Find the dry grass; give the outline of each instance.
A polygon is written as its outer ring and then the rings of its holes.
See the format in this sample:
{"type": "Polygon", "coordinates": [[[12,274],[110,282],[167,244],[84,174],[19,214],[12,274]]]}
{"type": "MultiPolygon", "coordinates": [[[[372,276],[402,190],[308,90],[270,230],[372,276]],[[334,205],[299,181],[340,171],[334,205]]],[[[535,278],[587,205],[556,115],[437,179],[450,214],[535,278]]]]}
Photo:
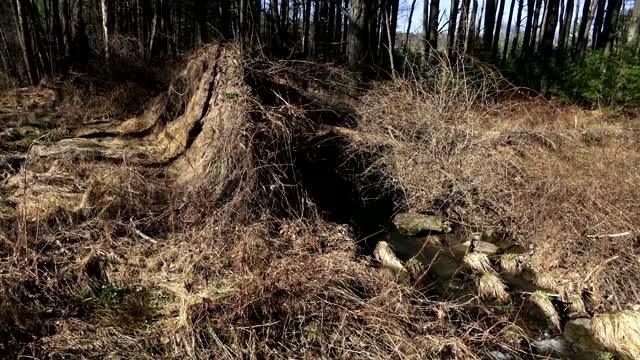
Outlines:
{"type": "Polygon", "coordinates": [[[508,253],[504,253],[500,258],[500,265],[503,271],[509,274],[514,275],[520,274],[522,270],[522,266],[520,263],[516,254],[508,253]]]}
{"type": "Polygon", "coordinates": [[[465,255],[463,260],[466,265],[471,269],[479,273],[483,274],[488,273],[494,271],[491,265],[491,262],[486,254],[469,252],[465,255]]]}
{"type": "MultiPolygon", "coordinates": [[[[229,65],[227,76],[216,77],[212,110],[202,117],[202,103],[209,100],[191,86],[207,89],[209,74],[200,74],[202,62],[194,62],[180,78],[190,86],[174,85],[186,98],[168,96],[157,101],[167,106],[164,114],[146,114],[160,125],[150,135],[130,136],[143,127],[132,126],[129,137],[71,140],[39,147],[37,155],[5,190],[13,194],[14,205],[28,211],[16,211],[0,224],[0,317],[7,319],[0,330],[0,340],[10,354],[40,357],[74,356],[88,358],[236,358],[250,356],[257,358],[436,358],[479,359],[481,349],[519,346],[505,334],[515,329],[511,323],[496,320],[477,304],[433,301],[409,285],[388,281],[356,247],[356,241],[348,227],[324,221],[291,170],[297,148],[306,137],[311,122],[294,102],[265,103],[235,85],[243,78],[229,65]],[[49,212],[42,211],[48,199],[63,189],[74,197],[66,205],[54,200],[49,212]],[[180,157],[167,169],[163,151],[144,151],[158,145],[180,157]],[[198,137],[190,141],[194,115],[202,127],[198,137]],[[146,158],[132,156],[147,152],[146,158]]],[[[193,57],[211,59],[208,48],[193,57]]]]}
{"type": "Polygon", "coordinates": [[[561,329],[560,320],[559,314],[556,309],[551,300],[550,295],[544,292],[540,291],[534,291],[530,296],[531,301],[536,304],[538,308],[551,324],[557,328],[555,329],[561,329]]]}
{"type": "Polygon", "coordinates": [[[490,273],[486,273],[479,278],[477,288],[478,295],[483,299],[495,299],[503,301],[507,301],[510,297],[509,293],[506,291],[507,287],[497,274],[493,272],[488,272],[490,273]]]}
{"type": "MultiPolygon", "coordinates": [[[[635,169],[640,167],[640,147],[636,133],[639,127],[631,114],[617,114],[604,111],[592,112],[541,100],[491,102],[484,94],[496,88],[491,81],[470,77],[463,71],[454,75],[445,70],[443,75],[429,80],[398,80],[377,87],[366,95],[358,109],[362,117],[357,129],[371,138],[372,149],[381,152],[380,166],[371,166],[369,173],[384,172],[392,179],[390,184],[403,184],[407,205],[413,212],[442,214],[449,218],[453,226],[466,232],[475,232],[487,229],[498,230],[523,247],[533,251],[527,262],[553,279],[560,279],[573,288],[594,292],[594,306],[604,309],[617,309],[639,302],[640,286],[634,279],[639,270],[637,241],[640,221],[640,175],[635,169]]],[[[545,283],[545,288],[557,284],[545,283]]]]}
{"type": "Polygon", "coordinates": [[[609,349],[624,355],[630,359],[635,359],[640,358],[640,313],[636,311],[629,310],[616,313],[597,315],[593,318],[592,331],[595,339],[609,349]]]}

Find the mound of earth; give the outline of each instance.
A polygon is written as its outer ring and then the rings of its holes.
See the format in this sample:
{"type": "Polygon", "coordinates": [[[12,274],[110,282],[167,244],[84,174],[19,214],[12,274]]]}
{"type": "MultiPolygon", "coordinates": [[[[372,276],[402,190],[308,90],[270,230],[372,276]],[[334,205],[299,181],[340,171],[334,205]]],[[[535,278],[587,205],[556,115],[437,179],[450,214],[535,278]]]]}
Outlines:
{"type": "MultiPolygon", "coordinates": [[[[300,62],[247,62],[232,44],[211,44],[195,52],[164,94],[152,100],[143,114],[121,122],[82,127],[69,137],[49,143],[27,133],[12,137],[24,143],[2,149],[0,188],[0,317],[5,319],[0,330],[0,349],[15,356],[55,357],[228,358],[248,357],[379,358],[399,355],[417,358],[520,358],[536,351],[548,355],[558,349],[540,350],[548,339],[534,339],[546,331],[561,336],[563,326],[590,323],[595,308],[601,313],[614,308],[597,308],[575,287],[562,288],[535,267],[536,254],[528,253],[515,217],[505,224],[497,197],[479,205],[480,180],[502,176],[475,172],[477,167],[456,168],[470,149],[494,162],[495,149],[520,156],[532,148],[544,155],[558,150],[563,138],[526,130],[470,132],[466,123],[430,119],[427,125],[409,117],[383,124],[372,120],[371,110],[390,117],[383,103],[369,104],[353,96],[361,91],[341,72],[300,62]]],[[[593,318],[594,328],[611,335],[605,338],[594,336],[591,356],[606,349],[632,355],[637,344],[623,340],[628,333],[611,329],[637,315],[630,311],[593,318]]],[[[404,117],[420,106],[396,101],[404,117]]],[[[570,357],[580,353],[571,343],[559,356],[570,357]]],[[[605,139],[584,133],[586,143],[603,143],[605,139]]],[[[24,109],[43,109],[44,119],[49,104],[24,109]]],[[[517,176],[517,163],[506,176],[517,176]]],[[[587,343],[582,335],[573,343],[587,343]]]]}

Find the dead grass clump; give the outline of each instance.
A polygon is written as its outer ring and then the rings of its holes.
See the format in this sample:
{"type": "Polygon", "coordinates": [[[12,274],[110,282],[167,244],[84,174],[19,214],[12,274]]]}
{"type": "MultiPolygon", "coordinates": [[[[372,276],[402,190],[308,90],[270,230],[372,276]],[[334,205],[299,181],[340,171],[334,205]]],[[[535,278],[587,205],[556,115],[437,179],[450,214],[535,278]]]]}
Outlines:
{"type": "Polygon", "coordinates": [[[541,291],[536,291],[531,294],[530,298],[537,306],[542,313],[552,325],[554,325],[557,329],[561,329],[560,324],[560,318],[558,313],[555,307],[551,301],[550,295],[541,291]]]}
{"type": "Polygon", "coordinates": [[[493,270],[490,260],[486,254],[470,252],[464,256],[464,262],[469,268],[482,274],[492,272],[493,270]]]}
{"type": "Polygon", "coordinates": [[[493,272],[488,272],[483,275],[479,278],[477,288],[478,294],[481,298],[486,299],[495,299],[503,301],[507,301],[510,297],[507,291],[506,292],[507,287],[497,274],[493,272]]]}
{"type": "Polygon", "coordinates": [[[500,258],[500,265],[503,271],[509,274],[514,275],[519,274],[522,270],[522,266],[519,261],[516,254],[510,253],[504,253],[500,258]]]}
{"type": "Polygon", "coordinates": [[[631,359],[636,359],[640,357],[640,314],[636,311],[628,310],[614,313],[596,315],[593,320],[592,329],[593,334],[597,341],[609,349],[617,352],[631,359]]]}

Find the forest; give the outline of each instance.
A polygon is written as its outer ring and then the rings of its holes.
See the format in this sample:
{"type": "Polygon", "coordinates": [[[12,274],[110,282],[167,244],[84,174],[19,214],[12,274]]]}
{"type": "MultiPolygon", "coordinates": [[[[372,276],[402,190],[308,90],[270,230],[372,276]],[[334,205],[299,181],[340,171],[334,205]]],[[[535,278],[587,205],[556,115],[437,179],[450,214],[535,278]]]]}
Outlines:
{"type": "Polygon", "coordinates": [[[15,0],[1,0],[0,15],[0,359],[360,359],[621,360],[640,359],[640,26],[640,1],[602,0],[15,0]]]}
{"type": "Polygon", "coordinates": [[[621,105],[638,103],[638,52],[640,25],[640,5],[621,1],[532,0],[524,1],[489,0],[485,1],[453,0],[444,8],[438,0],[419,4],[397,0],[364,1],[320,0],[261,1],[133,0],[78,1],[68,0],[12,0],[2,3],[3,20],[0,26],[3,84],[36,84],[42,79],[67,72],[71,69],[85,69],[90,60],[105,64],[119,61],[118,57],[135,57],[138,62],[156,61],[183,53],[214,40],[238,40],[246,50],[272,56],[301,59],[331,60],[337,64],[364,64],[378,67],[387,73],[404,71],[407,62],[428,64],[431,58],[446,55],[450,61],[458,57],[469,57],[495,66],[516,85],[588,104],[621,105]],[[413,33],[418,18],[422,20],[421,32],[413,33]],[[406,27],[399,26],[399,16],[406,27]]]}

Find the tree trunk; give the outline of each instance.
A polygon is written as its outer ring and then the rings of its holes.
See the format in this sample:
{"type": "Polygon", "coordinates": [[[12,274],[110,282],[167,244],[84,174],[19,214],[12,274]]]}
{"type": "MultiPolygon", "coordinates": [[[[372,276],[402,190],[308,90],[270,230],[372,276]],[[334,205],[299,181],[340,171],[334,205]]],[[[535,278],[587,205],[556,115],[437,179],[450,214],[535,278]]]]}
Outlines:
{"type": "Polygon", "coordinates": [[[469,35],[468,33],[468,38],[465,44],[465,50],[466,48],[467,50],[469,41],[471,42],[472,46],[472,48],[476,41],[477,35],[476,30],[476,24],[478,13],[478,0],[473,0],[471,16],[469,25],[468,29],[469,35]]]}
{"type": "Polygon", "coordinates": [[[640,0],[635,0],[634,6],[632,12],[632,16],[630,25],[628,42],[637,50],[640,39],[640,0]]]}
{"type": "Polygon", "coordinates": [[[560,28],[558,46],[559,50],[564,51],[568,42],[571,28],[571,22],[573,18],[573,9],[574,5],[573,0],[567,0],[566,7],[565,7],[563,19],[561,19],[561,26],[560,28]]]}
{"type": "Polygon", "coordinates": [[[281,10],[279,15],[280,19],[279,23],[280,28],[279,31],[280,41],[282,46],[286,47],[288,43],[289,11],[289,0],[281,0],[281,10]]]}
{"type": "Polygon", "coordinates": [[[342,43],[341,50],[342,54],[346,54],[347,50],[348,39],[349,23],[349,15],[348,11],[345,10],[350,8],[349,7],[349,0],[344,0],[344,7],[345,11],[343,15],[343,24],[342,39],[342,43]]]}
{"type": "Polygon", "coordinates": [[[457,37],[456,45],[455,46],[457,51],[461,51],[462,53],[466,53],[466,48],[468,40],[468,17],[470,2],[470,0],[462,0],[460,11],[460,18],[456,37],[457,37]]]}
{"type": "Polygon", "coordinates": [[[429,4],[428,0],[423,0],[423,19],[422,23],[423,33],[423,50],[424,60],[428,59],[429,52],[430,48],[430,23],[429,8],[429,4]]]}
{"type": "Polygon", "coordinates": [[[391,49],[395,51],[396,38],[397,34],[398,21],[399,5],[399,0],[390,0],[392,4],[391,12],[390,25],[390,32],[391,38],[390,40],[391,44],[391,49]]]}
{"type": "Polygon", "coordinates": [[[324,0],[328,2],[328,9],[327,20],[328,18],[327,25],[328,23],[327,30],[327,41],[331,43],[335,41],[335,14],[336,0],[324,0]]]}
{"type": "Polygon", "coordinates": [[[540,51],[544,59],[549,59],[553,51],[553,43],[557,26],[558,20],[559,8],[559,4],[560,0],[547,0],[547,14],[546,19],[543,30],[543,34],[541,40],[540,51]]]}
{"type": "Polygon", "coordinates": [[[439,4],[440,0],[431,0],[431,3],[429,11],[429,33],[428,48],[432,48],[434,52],[437,52],[438,46],[438,41],[439,9],[439,4]]]}
{"type": "MultiPolygon", "coordinates": [[[[493,41],[492,46],[492,52],[495,57],[498,53],[499,43],[501,29],[502,21],[504,15],[504,11],[505,5],[506,0],[500,0],[498,15],[495,28],[493,41]]],[[[516,0],[512,0],[512,2],[514,1],[516,0]]]]}
{"type": "Polygon", "coordinates": [[[586,50],[588,38],[588,30],[589,30],[592,18],[592,13],[591,9],[595,7],[591,0],[584,0],[582,15],[579,29],[576,42],[576,53],[582,53],[586,50]]]}
{"type": "Polygon", "coordinates": [[[496,10],[496,0],[486,0],[485,13],[484,23],[483,42],[483,47],[488,50],[492,50],[492,44],[495,24],[496,10]]]}
{"type": "Polygon", "coordinates": [[[515,35],[512,43],[511,52],[511,57],[514,58],[516,57],[516,52],[517,52],[519,36],[521,31],[522,21],[522,11],[524,7],[524,0],[518,0],[518,9],[516,19],[515,35]]]}
{"type": "MultiPolygon", "coordinates": [[[[523,36],[523,40],[521,52],[521,56],[524,60],[529,54],[530,49],[529,45],[531,37],[532,30],[533,24],[533,20],[534,6],[535,0],[527,0],[527,13],[525,25],[525,30],[523,36]]],[[[523,1],[525,0],[520,0],[523,1]]]]}
{"type": "Polygon", "coordinates": [[[105,59],[108,65],[109,59],[109,36],[107,24],[108,15],[107,0],[101,0],[101,5],[102,25],[104,53],[105,59]]]}
{"type": "Polygon", "coordinates": [[[405,35],[405,39],[403,47],[403,53],[405,53],[406,55],[409,39],[409,35],[411,31],[412,20],[415,9],[416,1],[418,0],[413,0],[411,4],[409,17],[405,35]]]}
{"type": "Polygon", "coordinates": [[[26,10],[23,1],[25,0],[12,0],[12,4],[14,8],[14,13],[16,28],[22,52],[29,83],[32,85],[36,84],[38,80],[38,72],[36,67],[35,58],[33,50],[31,33],[29,28],[28,19],[26,16],[26,10]]]}
{"type": "Polygon", "coordinates": [[[595,16],[594,18],[593,33],[591,45],[592,49],[597,49],[598,40],[601,36],[602,28],[604,19],[605,5],[605,0],[599,0],[597,3],[595,16]]]}
{"type": "Polygon", "coordinates": [[[64,38],[61,20],[60,13],[59,0],[52,0],[53,25],[53,31],[55,36],[56,42],[56,48],[58,56],[64,52],[64,38]]]}
{"type": "Polygon", "coordinates": [[[503,51],[502,58],[502,63],[506,62],[509,44],[510,38],[511,27],[512,23],[516,0],[512,0],[511,3],[507,25],[505,38],[503,51]]]}
{"type": "Polygon", "coordinates": [[[311,4],[312,0],[303,0],[305,1],[304,5],[303,16],[303,53],[308,56],[310,47],[309,46],[310,21],[311,15],[311,4]]]}
{"type": "Polygon", "coordinates": [[[371,7],[367,0],[352,0],[350,11],[348,42],[348,61],[350,65],[354,65],[363,64],[369,62],[370,54],[369,55],[370,36],[369,32],[371,16],[371,7]]]}
{"type": "Polygon", "coordinates": [[[605,17],[602,32],[598,39],[597,48],[601,50],[605,49],[610,54],[613,50],[613,43],[615,38],[617,34],[617,28],[620,10],[622,4],[622,0],[609,0],[608,3],[605,17]]]}
{"type": "Polygon", "coordinates": [[[543,0],[537,0],[535,6],[534,14],[531,33],[531,40],[529,44],[528,43],[529,49],[529,54],[533,53],[533,52],[536,47],[538,30],[539,26],[540,11],[542,6],[543,0]]]}
{"type": "Polygon", "coordinates": [[[320,11],[319,0],[314,0],[314,7],[313,26],[314,24],[313,33],[313,42],[312,51],[313,55],[317,55],[319,51],[319,45],[321,37],[320,20],[320,11]]]}
{"type": "Polygon", "coordinates": [[[479,14],[478,13],[476,32],[476,41],[478,42],[481,40],[480,35],[480,34],[482,27],[483,17],[485,10],[485,3],[482,3],[479,14]]]}
{"type": "Polygon", "coordinates": [[[452,56],[455,49],[455,45],[457,18],[459,10],[459,6],[460,0],[451,0],[451,8],[449,20],[449,24],[447,42],[447,47],[449,55],[452,56]]]}
{"type": "MultiPolygon", "coordinates": [[[[342,2],[341,0],[337,0],[336,6],[334,34],[334,41],[340,43],[342,38],[342,2]]],[[[338,47],[336,53],[339,54],[340,52],[340,47],[338,47]]]]}

